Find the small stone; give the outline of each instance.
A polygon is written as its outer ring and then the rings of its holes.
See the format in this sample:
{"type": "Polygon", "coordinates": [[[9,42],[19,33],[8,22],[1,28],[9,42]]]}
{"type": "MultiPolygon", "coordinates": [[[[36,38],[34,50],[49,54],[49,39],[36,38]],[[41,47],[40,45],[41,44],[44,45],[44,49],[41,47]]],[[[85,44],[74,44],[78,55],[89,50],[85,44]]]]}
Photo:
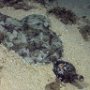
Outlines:
{"type": "Polygon", "coordinates": [[[21,57],[26,57],[30,55],[28,54],[30,54],[28,49],[24,48],[23,48],[18,51],[19,55],[23,56],[21,57]]]}
{"type": "Polygon", "coordinates": [[[13,34],[9,32],[7,32],[6,36],[8,40],[8,41],[12,42],[14,38],[13,34]]]}
{"type": "Polygon", "coordinates": [[[4,32],[3,33],[5,32],[5,28],[1,25],[0,26],[0,32],[4,32]]]}
{"type": "Polygon", "coordinates": [[[11,42],[7,42],[7,40],[4,44],[8,49],[9,47],[9,49],[13,47],[13,43],[11,42]]]}
{"type": "Polygon", "coordinates": [[[12,34],[13,34],[14,38],[16,38],[18,34],[18,33],[15,29],[12,34]]]}
{"type": "Polygon", "coordinates": [[[16,44],[21,44],[19,43],[23,44],[27,44],[27,40],[25,34],[21,32],[18,32],[17,37],[13,42],[16,44]]]}
{"type": "MultiPolygon", "coordinates": [[[[5,22],[5,27],[7,27],[7,29],[11,29],[12,31],[12,29],[16,29],[17,31],[17,29],[21,29],[22,25],[19,21],[20,20],[18,20],[11,18],[7,18],[5,22]]],[[[9,30],[9,31],[10,31],[11,30],[9,30]]]]}

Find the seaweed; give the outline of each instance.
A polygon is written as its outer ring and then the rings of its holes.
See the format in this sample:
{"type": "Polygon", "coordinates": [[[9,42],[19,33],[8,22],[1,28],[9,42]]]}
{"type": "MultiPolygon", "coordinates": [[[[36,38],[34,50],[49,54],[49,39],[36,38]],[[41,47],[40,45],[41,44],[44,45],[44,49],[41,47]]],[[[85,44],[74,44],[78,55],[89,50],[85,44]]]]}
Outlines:
{"type": "Polygon", "coordinates": [[[44,6],[46,6],[48,2],[49,3],[54,1],[56,0],[34,0],[34,1],[43,5],[44,6]]]}
{"type": "Polygon", "coordinates": [[[4,40],[5,36],[4,33],[0,32],[0,43],[4,40]]]}
{"type": "Polygon", "coordinates": [[[76,23],[77,17],[71,10],[67,10],[66,8],[62,7],[55,7],[55,8],[48,10],[49,15],[50,13],[53,14],[58,18],[60,18],[61,21],[65,24],[75,24],[76,23]]]}
{"type": "Polygon", "coordinates": [[[45,0],[34,0],[34,1],[39,3],[43,5],[45,5],[45,0]]]}
{"type": "Polygon", "coordinates": [[[15,9],[19,9],[28,10],[33,8],[33,6],[28,5],[28,1],[26,0],[0,0],[0,4],[1,8],[5,6],[11,6],[15,8],[15,9]]]}

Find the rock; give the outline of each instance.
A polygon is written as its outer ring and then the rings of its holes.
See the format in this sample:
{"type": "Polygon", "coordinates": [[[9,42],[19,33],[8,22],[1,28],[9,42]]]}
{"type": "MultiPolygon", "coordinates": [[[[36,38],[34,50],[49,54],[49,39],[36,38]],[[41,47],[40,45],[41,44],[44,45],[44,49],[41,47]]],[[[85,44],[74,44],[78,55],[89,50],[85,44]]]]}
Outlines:
{"type": "MultiPolygon", "coordinates": [[[[2,32],[5,31],[5,37],[3,41],[1,42],[10,50],[12,49],[13,50],[25,59],[26,59],[25,61],[29,63],[48,63],[52,62],[52,58],[54,57],[58,58],[58,59],[62,57],[63,49],[62,41],[60,39],[57,35],[56,33],[49,29],[50,25],[50,24],[49,20],[45,17],[46,16],[33,14],[28,16],[27,16],[21,20],[20,21],[18,20],[7,16],[6,20],[4,21],[4,25],[0,25],[3,26],[0,28],[5,28],[1,30],[2,32]]],[[[1,22],[3,21],[2,19],[1,22]]]]}
{"type": "Polygon", "coordinates": [[[15,29],[12,34],[13,34],[14,38],[17,38],[18,33],[15,29]]]}
{"type": "Polygon", "coordinates": [[[19,22],[20,21],[12,18],[7,18],[5,22],[4,28],[5,27],[10,31],[11,29],[11,31],[15,29],[17,30],[22,29],[21,26],[22,28],[22,24],[19,22]]]}
{"type": "Polygon", "coordinates": [[[15,41],[13,41],[15,45],[21,44],[19,45],[23,44],[21,45],[26,45],[27,44],[27,40],[25,34],[22,32],[18,32],[17,37],[13,40],[15,41]]]}
{"type": "Polygon", "coordinates": [[[0,26],[4,26],[5,22],[4,24],[4,21],[1,21],[0,24],[0,26]]]}
{"type": "Polygon", "coordinates": [[[3,15],[1,12],[0,15],[0,21],[6,22],[4,21],[10,16],[3,15]]]}
{"type": "Polygon", "coordinates": [[[11,33],[12,32],[6,32],[6,37],[8,41],[13,42],[14,39],[17,38],[17,32],[15,30],[11,33]]]}
{"type": "Polygon", "coordinates": [[[8,41],[12,42],[14,38],[13,34],[11,32],[7,32],[6,36],[8,41]]]}
{"type": "Polygon", "coordinates": [[[4,32],[3,33],[5,32],[5,28],[1,25],[0,26],[0,32],[4,32]]]}
{"type": "Polygon", "coordinates": [[[22,48],[18,50],[19,55],[23,57],[28,57],[30,53],[29,54],[29,49],[23,48],[22,48]]]}
{"type": "Polygon", "coordinates": [[[9,49],[11,49],[13,47],[13,43],[11,42],[9,42],[5,40],[4,39],[3,44],[9,49]]]}
{"type": "Polygon", "coordinates": [[[36,30],[41,30],[48,29],[50,25],[49,24],[49,20],[45,18],[47,17],[44,17],[46,16],[33,14],[28,16],[24,18],[23,18],[21,22],[24,23],[22,24],[26,26],[25,27],[30,28],[36,30]],[[28,25],[26,25],[26,24],[27,24],[28,25]]]}
{"type": "Polygon", "coordinates": [[[31,57],[25,57],[24,60],[24,62],[30,64],[35,63],[32,59],[31,57]]]}

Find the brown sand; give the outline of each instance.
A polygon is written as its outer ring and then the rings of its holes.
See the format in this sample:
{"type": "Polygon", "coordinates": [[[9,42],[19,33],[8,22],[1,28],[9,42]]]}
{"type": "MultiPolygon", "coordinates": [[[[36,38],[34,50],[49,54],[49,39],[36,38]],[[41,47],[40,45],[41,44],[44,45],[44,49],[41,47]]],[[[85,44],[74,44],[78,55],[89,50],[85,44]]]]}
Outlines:
{"type": "MultiPolygon", "coordinates": [[[[9,51],[2,45],[0,45],[0,90],[78,90],[78,88],[70,84],[66,84],[66,86],[62,86],[61,89],[58,84],[54,82],[55,78],[55,76],[52,71],[52,65],[28,65],[23,62],[23,59],[16,54],[15,53],[14,51],[9,51]]],[[[65,26],[60,22],[53,16],[49,16],[50,21],[51,19],[52,30],[56,32],[57,34],[61,35],[61,38],[63,42],[64,48],[64,56],[66,60],[74,64],[76,68],[78,73],[79,73],[85,76],[84,86],[83,90],[90,90],[90,42],[85,42],[81,36],[77,28],[78,25],[66,26],[65,26]]],[[[26,12],[22,10],[17,10],[17,11],[12,8],[6,8],[0,9],[0,11],[4,14],[20,19],[24,17],[33,13],[41,14],[45,14],[46,10],[40,7],[38,9],[27,11],[29,12],[26,12]]]]}

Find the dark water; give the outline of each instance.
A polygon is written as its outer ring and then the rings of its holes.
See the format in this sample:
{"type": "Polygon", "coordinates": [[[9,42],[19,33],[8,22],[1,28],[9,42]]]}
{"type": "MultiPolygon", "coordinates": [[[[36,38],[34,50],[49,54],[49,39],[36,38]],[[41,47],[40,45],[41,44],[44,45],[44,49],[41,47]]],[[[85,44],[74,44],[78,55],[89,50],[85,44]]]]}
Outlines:
{"type": "Polygon", "coordinates": [[[90,20],[90,0],[59,0],[59,5],[62,5],[60,6],[65,7],[69,9],[72,9],[77,15],[82,16],[87,16],[90,20]]]}

